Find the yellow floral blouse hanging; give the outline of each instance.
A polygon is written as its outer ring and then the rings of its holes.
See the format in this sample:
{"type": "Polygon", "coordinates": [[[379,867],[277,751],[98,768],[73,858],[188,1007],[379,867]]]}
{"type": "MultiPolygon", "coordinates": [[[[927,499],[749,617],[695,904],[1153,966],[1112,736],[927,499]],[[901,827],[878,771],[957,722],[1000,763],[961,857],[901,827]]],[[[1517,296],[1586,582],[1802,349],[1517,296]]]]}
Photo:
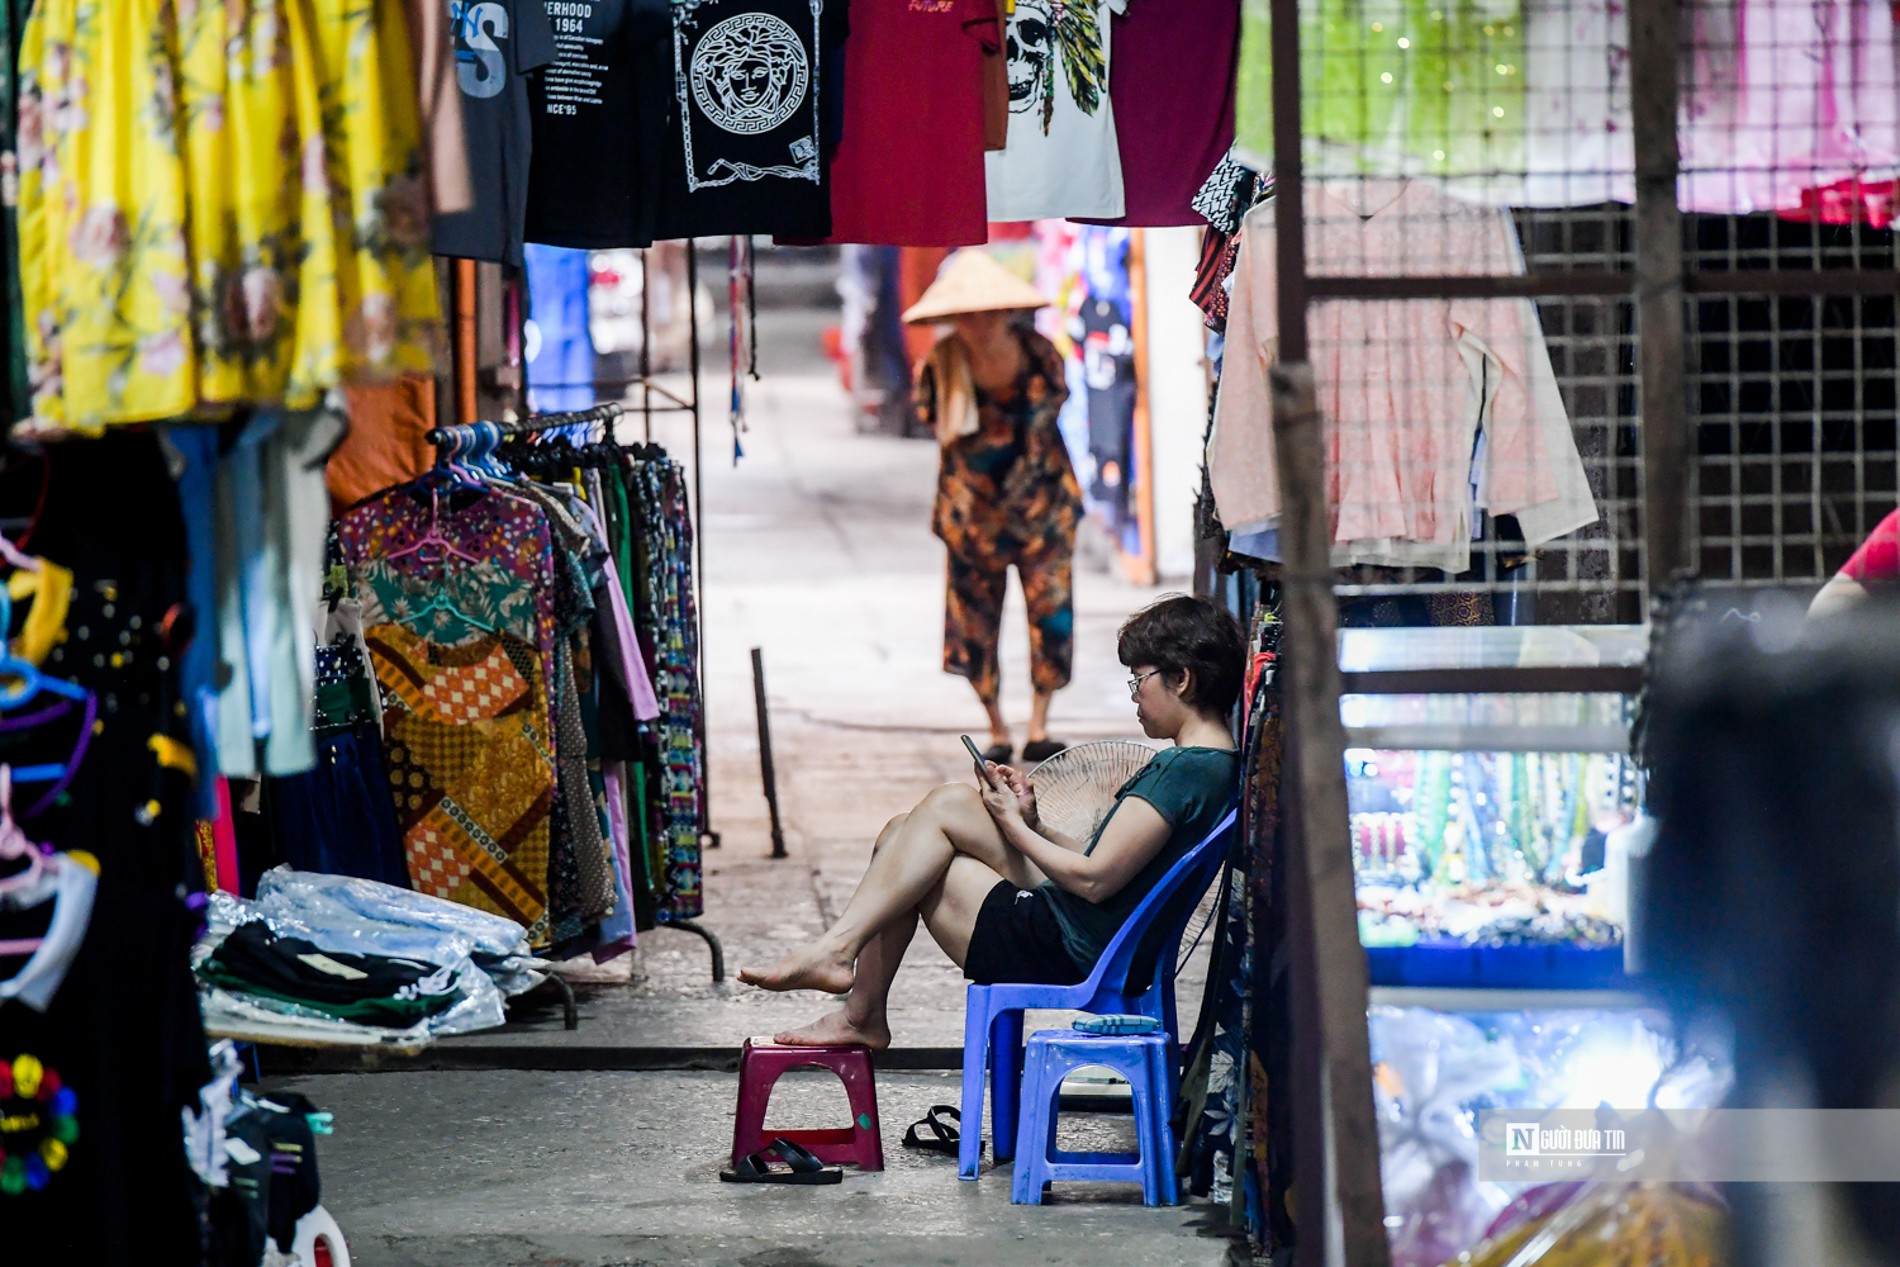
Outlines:
{"type": "Polygon", "coordinates": [[[20,121],[22,279],[35,426],[95,431],[105,425],[177,418],[247,403],[310,409],[330,387],[432,370],[440,317],[429,249],[429,213],[404,0],[39,0],[22,39],[20,121]]]}

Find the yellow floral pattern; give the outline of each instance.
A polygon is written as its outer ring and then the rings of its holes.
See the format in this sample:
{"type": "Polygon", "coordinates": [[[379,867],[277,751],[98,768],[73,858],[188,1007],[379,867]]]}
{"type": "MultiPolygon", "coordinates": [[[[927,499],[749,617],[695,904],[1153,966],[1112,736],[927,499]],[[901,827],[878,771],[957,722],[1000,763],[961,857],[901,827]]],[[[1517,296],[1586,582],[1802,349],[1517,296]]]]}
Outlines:
{"type": "Polygon", "coordinates": [[[429,246],[429,209],[404,0],[39,0],[22,37],[19,152],[22,279],[34,427],[95,431],[106,425],[210,414],[240,403],[312,408],[329,388],[433,369],[441,319],[429,246]]]}

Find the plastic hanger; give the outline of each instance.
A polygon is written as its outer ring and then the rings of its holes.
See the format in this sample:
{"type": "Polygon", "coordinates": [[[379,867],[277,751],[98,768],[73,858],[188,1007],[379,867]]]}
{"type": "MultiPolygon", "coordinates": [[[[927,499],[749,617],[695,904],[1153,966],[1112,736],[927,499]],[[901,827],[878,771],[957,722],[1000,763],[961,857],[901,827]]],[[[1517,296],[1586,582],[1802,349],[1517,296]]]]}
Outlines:
{"type": "Polygon", "coordinates": [[[23,869],[0,878],[0,894],[16,891],[36,883],[46,868],[46,860],[39,848],[27,838],[11,813],[12,770],[0,765],[0,861],[16,861],[24,859],[27,865],[23,869]]]}
{"type": "Polygon", "coordinates": [[[475,628],[491,634],[500,633],[493,625],[469,615],[460,609],[443,587],[432,591],[426,601],[411,610],[405,618],[405,623],[418,622],[438,612],[445,612],[475,628]]]}
{"type": "MultiPolygon", "coordinates": [[[[56,874],[61,864],[55,855],[49,855],[27,837],[12,816],[10,803],[11,797],[12,771],[0,765],[0,859],[26,859],[25,869],[0,879],[0,895],[33,888],[50,872],[56,874]]],[[[8,957],[30,955],[40,949],[44,939],[40,937],[0,940],[0,956],[8,957]]]]}
{"type": "Polygon", "coordinates": [[[25,554],[4,536],[0,534],[0,559],[22,570],[37,572],[41,570],[41,560],[25,554]]]}
{"type": "MultiPolygon", "coordinates": [[[[10,794],[13,783],[54,783],[29,810],[29,817],[45,812],[71,782],[90,744],[97,715],[97,700],[90,690],[71,681],[45,673],[29,661],[14,654],[5,632],[11,628],[12,599],[5,585],[0,585],[0,712],[17,708],[45,693],[83,704],[84,712],[72,752],[66,762],[24,766],[7,770],[5,789],[9,807],[0,807],[8,816],[0,826],[1,832],[10,821],[10,794]]],[[[0,548],[0,557],[7,557],[7,548],[0,548]]]]}
{"type": "Polygon", "coordinates": [[[478,474],[488,479],[508,484],[517,483],[518,477],[498,451],[507,437],[499,424],[484,421],[475,423],[470,464],[478,474]]]}
{"type": "Polygon", "coordinates": [[[414,486],[428,488],[433,491],[445,486],[486,492],[486,484],[460,460],[467,450],[470,436],[467,427],[446,427],[436,433],[437,457],[436,466],[416,481],[414,486]]]}
{"type": "MultiPolygon", "coordinates": [[[[12,600],[5,586],[0,584],[0,684],[0,711],[15,708],[45,692],[80,701],[90,699],[90,693],[79,685],[44,673],[30,662],[14,654],[5,632],[11,628],[12,600]]],[[[23,771],[15,778],[25,778],[23,771]]]]}
{"type": "Polygon", "coordinates": [[[422,536],[410,545],[388,553],[391,559],[420,554],[426,561],[431,561],[422,551],[434,549],[440,556],[433,561],[441,561],[449,557],[454,557],[471,564],[480,562],[476,557],[457,547],[441,534],[439,522],[440,506],[440,489],[430,488],[431,508],[429,527],[422,536]]]}

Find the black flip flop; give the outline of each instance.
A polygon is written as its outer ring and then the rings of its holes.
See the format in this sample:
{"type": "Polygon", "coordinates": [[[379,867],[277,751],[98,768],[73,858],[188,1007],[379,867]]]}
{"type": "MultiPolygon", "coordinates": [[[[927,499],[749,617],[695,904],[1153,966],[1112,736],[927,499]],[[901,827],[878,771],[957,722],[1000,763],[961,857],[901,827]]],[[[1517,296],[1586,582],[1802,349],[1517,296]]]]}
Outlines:
{"type": "Polygon", "coordinates": [[[761,1150],[742,1159],[736,1166],[721,1171],[719,1177],[722,1182],[787,1184],[815,1186],[842,1183],[843,1171],[838,1167],[826,1167],[810,1152],[790,1139],[778,1138],[761,1150]],[[786,1169],[774,1168],[774,1160],[783,1162],[786,1169]]]}
{"type": "Polygon", "coordinates": [[[997,743],[990,745],[983,750],[982,754],[985,761],[997,764],[1007,764],[1015,753],[1012,745],[1005,743],[997,743]]]}
{"type": "Polygon", "coordinates": [[[1047,738],[1026,742],[1022,751],[1025,761],[1039,763],[1054,757],[1067,749],[1069,745],[1063,741],[1047,738]]]}
{"type": "Polygon", "coordinates": [[[903,1139],[903,1146],[953,1156],[958,1154],[960,1146],[960,1110],[953,1106],[939,1105],[931,1108],[925,1117],[909,1127],[903,1139]]]}

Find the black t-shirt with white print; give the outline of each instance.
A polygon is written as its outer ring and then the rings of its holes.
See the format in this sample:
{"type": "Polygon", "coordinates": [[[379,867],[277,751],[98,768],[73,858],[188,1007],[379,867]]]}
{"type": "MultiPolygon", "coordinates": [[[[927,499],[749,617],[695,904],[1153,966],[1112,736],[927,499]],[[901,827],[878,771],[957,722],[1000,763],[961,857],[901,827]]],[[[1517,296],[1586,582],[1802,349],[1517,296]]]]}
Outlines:
{"type": "Polygon", "coordinates": [[[525,233],[529,241],[570,248],[603,249],[648,246],[653,240],[673,93],[671,40],[672,18],[669,0],[542,0],[559,51],[556,61],[530,80],[534,141],[525,233]]]}
{"type": "Polygon", "coordinates": [[[825,183],[825,80],[822,53],[843,39],[846,0],[683,0],[674,5],[673,62],[676,95],[657,236],[664,238],[747,234],[819,239],[830,231],[829,193],[825,183]]]}

